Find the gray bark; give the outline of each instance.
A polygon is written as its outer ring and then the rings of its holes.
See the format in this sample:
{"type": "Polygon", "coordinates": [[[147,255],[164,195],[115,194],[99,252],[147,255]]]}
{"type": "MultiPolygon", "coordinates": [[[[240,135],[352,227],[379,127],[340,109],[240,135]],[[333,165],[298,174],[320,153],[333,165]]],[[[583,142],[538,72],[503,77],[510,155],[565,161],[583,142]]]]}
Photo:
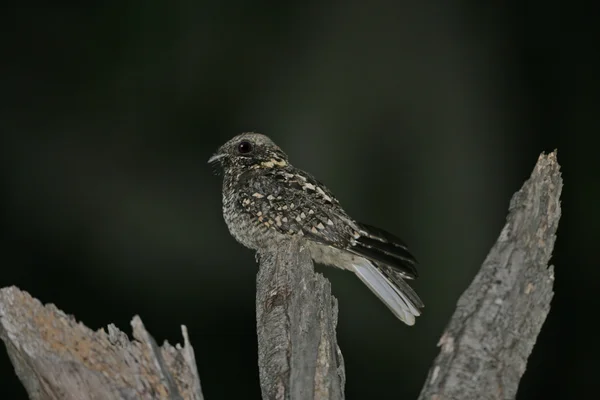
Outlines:
{"type": "Polygon", "coordinates": [[[547,266],[553,250],[560,214],[560,196],[562,188],[562,180],[555,152],[548,155],[541,155],[529,179],[511,199],[507,221],[496,242],[470,286],[459,299],[456,310],[438,344],[442,349],[432,366],[419,400],[476,399],[514,399],[529,356],[548,313],[553,295],[554,266],[547,266]]]}
{"type": "Polygon", "coordinates": [[[256,300],[258,341],[258,360],[263,398],[271,400],[343,399],[345,378],[343,359],[337,343],[335,331],[337,320],[337,301],[331,294],[329,282],[320,274],[314,274],[312,261],[306,249],[301,248],[298,242],[283,243],[274,253],[258,252],[260,266],[257,278],[257,296],[256,300]]]}
{"type": "Polygon", "coordinates": [[[63,399],[68,400],[162,399],[177,400],[182,399],[203,400],[193,349],[189,342],[186,327],[182,326],[184,346],[165,344],[159,348],[138,317],[134,317],[132,323],[134,340],[130,341],[125,333],[121,332],[112,324],[108,326],[108,333],[103,330],[94,332],[50,304],[45,306],[25,292],[13,287],[0,289],[0,337],[5,343],[9,356],[17,374],[27,391],[30,399],[37,400],[63,399]]]}

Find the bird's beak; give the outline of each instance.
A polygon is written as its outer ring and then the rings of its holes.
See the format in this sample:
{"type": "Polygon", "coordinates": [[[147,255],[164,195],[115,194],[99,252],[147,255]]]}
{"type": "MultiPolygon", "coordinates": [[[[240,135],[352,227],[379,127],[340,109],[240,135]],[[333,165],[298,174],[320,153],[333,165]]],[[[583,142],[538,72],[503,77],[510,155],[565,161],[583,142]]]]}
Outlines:
{"type": "Polygon", "coordinates": [[[226,155],[224,154],[215,154],[209,158],[208,163],[208,164],[215,165],[218,161],[226,155]]]}

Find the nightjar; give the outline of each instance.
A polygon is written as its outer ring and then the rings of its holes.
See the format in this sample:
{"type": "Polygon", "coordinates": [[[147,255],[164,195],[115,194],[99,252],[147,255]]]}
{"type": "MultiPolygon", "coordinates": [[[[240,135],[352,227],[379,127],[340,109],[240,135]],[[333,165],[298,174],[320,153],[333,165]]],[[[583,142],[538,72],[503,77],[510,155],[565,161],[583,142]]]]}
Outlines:
{"type": "Polygon", "coordinates": [[[300,238],[315,262],[352,271],[401,321],[412,326],[424,305],[418,296],[404,280],[417,278],[416,260],[399,238],[381,229],[356,221],[347,214],[330,191],[310,174],[291,165],[286,154],[267,136],[257,133],[243,133],[226,142],[209,160],[210,164],[222,167],[224,173],[223,186],[223,215],[230,232],[235,239],[248,248],[256,250],[273,247],[289,238],[300,238]]]}

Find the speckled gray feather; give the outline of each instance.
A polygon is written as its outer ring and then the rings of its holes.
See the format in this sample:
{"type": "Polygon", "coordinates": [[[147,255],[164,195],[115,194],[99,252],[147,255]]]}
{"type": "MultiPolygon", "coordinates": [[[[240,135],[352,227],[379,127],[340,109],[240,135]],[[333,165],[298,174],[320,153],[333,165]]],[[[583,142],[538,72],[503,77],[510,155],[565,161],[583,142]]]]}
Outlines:
{"type": "Polygon", "coordinates": [[[224,173],[223,186],[223,215],[230,232],[234,238],[246,247],[256,250],[273,247],[293,237],[301,237],[316,262],[353,271],[401,320],[410,325],[414,324],[414,316],[418,316],[423,305],[420,299],[404,280],[417,277],[416,261],[403,242],[393,235],[380,229],[354,221],[343,209],[339,202],[325,186],[308,173],[291,165],[286,154],[267,136],[256,133],[243,133],[226,142],[208,162],[221,165],[224,173]]]}

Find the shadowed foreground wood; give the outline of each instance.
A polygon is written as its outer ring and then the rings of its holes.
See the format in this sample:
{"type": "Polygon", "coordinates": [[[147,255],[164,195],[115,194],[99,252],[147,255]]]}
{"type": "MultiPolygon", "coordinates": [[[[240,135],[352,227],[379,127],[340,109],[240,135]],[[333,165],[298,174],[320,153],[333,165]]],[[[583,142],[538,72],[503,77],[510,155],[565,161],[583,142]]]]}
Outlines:
{"type": "Polygon", "coordinates": [[[439,342],[441,350],[429,372],[428,378],[420,395],[419,400],[476,399],[514,399],[529,356],[550,308],[554,278],[553,267],[548,265],[554,246],[556,232],[561,213],[560,202],[562,180],[555,152],[548,155],[541,155],[529,179],[511,200],[506,224],[472,283],[459,299],[456,310],[439,342]]]}
{"type": "Polygon", "coordinates": [[[257,253],[260,265],[257,281],[257,296],[256,300],[258,341],[258,360],[263,398],[281,400],[287,399],[298,400],[336,400],[344,398],[344,388],[345,380],[343,358],[337,343],[335,330],[337,322],[337,302],[331,294],[330,283],[320,274],[314,273],[312,261],[307,250],[301,248],[297,242],[293,241],[282,245],[275,253],[257,253]]]}
{"type": "MultiPolygon", "coordinates": [[[[552,266],[548,267],[560,215],[561,175],[555,152],[540,157],[530,178],[512,198],[505,227],[472,283],[460,298],[455,312],[439,342],[441,351],[429,372],[419,400],[437,400],[514,399],[530,353],[550,308],[554,278],[552,266]]],[[[112,325],[105,331],[93,332],[51,305],[46,306],[13,287],[0,290],[0,337],[4,342],[16,371],[32,399],[203,399],[193,351],[183,326],[184,347],[165,344],[159,349],[137,316],[132,321],[134,342],[112,325]]],[[[343,359],[336,340],[337,304],[331,294],[329,282],[321,275],[315,273],[308,253],[296,242],[289,242],[272,253],[258,253],[260,266],[257,278],[257,321],[260,380],[264,400],[343,400],[345,379],[343,359]]]]}
{"type": "Polygon", "coordinates": [[[0,289],[0,337],[4,342],[13,365],[30,398],[35,400],[52,399],[86,400],[148,399],[203,400],[193,349],[189,342],[186,327],[182,326],[184,347],[165,344],[160,348],[144,327],[140,318],[136,316],[132,321],[134,341],[130,341],[125,333],[121,332],[112,324],[108,326],[108,334],[103,330],[94,332],[50,304],[45,306],[25,292],[13,287],[0,289]]]}

